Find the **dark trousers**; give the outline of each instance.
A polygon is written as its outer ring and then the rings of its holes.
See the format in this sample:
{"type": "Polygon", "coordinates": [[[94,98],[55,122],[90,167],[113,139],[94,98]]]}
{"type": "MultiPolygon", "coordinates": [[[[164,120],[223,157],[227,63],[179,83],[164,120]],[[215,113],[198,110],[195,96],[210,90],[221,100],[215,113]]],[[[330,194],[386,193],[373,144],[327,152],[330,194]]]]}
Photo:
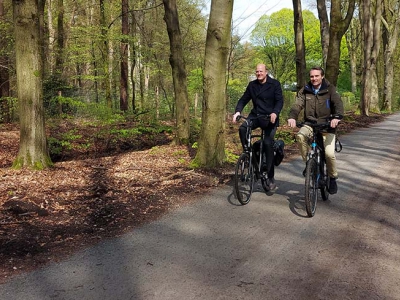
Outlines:
{"type": "MultiPolygon", "coordinates": [[[[274,124],[268,124],[268,126],[264,127],[264,132],[263,151],[265,154],[262,168],[268,174],[268,178],[274,178],[274,148],[273,150],[274,137],[277,129],[274,124]]],[[[246,134],[247,128],[244,122],[239,128],[239,134],[242,146],[246,145],[247,141],[246,140],[246,134]]],[[[252,126],[252,130],[260,127],[257,121],[259,120],[254,120],[252,126]]]]}

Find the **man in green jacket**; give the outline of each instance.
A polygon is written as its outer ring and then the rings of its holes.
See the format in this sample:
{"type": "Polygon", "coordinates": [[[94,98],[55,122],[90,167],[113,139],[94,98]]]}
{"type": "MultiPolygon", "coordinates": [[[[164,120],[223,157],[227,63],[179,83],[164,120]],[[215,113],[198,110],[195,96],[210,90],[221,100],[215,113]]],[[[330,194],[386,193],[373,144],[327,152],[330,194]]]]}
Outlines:
{"type": "MultiPolygon", "coordinates": [[[[324,70],[320,67],[313,67],[310,71],[310,81],[297,94],[295,102],[289,113],[288,124],[291,128],[296,128],[296,120],[301,110],[304,110],[304,121],[317,121],[317,123],[325,123],[331,116],[335,116],[330,122],[330,127],[327,131],[323,133],[323,138],[328,175],[330,178],[329,193],[333,194],[337,193],[337,182],[338,174],[336,166],[335,147],[335,138],[336,128],[344,113],[343,103],[340,96],[336,90],[336,87],[329,83],[324,77],[324,70]]],[[[306,161],[308,149],[307,139],[312,135],[312,128],[306,125],[300,129],[296,136],[296,140],[299,146],[300,152],[304,162],[306,161]]]]}

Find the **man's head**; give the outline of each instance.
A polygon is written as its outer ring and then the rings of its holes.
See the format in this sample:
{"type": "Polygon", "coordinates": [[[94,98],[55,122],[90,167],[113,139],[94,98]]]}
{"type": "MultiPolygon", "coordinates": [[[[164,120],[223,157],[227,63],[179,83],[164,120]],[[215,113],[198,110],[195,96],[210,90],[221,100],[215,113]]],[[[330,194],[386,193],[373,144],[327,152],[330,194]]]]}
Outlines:
{"type": "Polygon", "coordinates": [[[310,69],[310,80],[313,87],[317,89],[321,86],[323,78],[324,78],[324,70],[320,67],[314,67],[310,69]]]}
{"type": "Polygon", "coordinates": [[[261,83],[265,83],[267,79],[268,70],[267,69],[265,65],[266,64],[258,64],[256,67],[256,74],[257,80],[261,83]]]}

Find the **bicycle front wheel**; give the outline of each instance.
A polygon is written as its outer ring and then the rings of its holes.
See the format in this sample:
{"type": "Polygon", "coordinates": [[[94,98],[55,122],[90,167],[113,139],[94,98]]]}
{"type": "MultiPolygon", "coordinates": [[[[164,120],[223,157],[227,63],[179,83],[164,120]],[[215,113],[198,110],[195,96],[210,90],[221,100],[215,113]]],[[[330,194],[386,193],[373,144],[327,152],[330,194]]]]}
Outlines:
{"type": "Polygon", "coordinates": [[[305,200],[306,210],[308,217],[313,217],[315,213],[317,204],[319,187],[318,184],[318,171],[317,164],[314,158],[307,161],[306,167],[305,186],[305,200]]]}
{"type": "Polygon", "coordinates": [[[234,188],[235,195],[239,202],[243,205],[249,203],[253,189],[254,181],[254,174],[252,165],[250,162],[250,157],[248,153],[243,153],[239,158],[236,167],[235,171],[234,188]]]}

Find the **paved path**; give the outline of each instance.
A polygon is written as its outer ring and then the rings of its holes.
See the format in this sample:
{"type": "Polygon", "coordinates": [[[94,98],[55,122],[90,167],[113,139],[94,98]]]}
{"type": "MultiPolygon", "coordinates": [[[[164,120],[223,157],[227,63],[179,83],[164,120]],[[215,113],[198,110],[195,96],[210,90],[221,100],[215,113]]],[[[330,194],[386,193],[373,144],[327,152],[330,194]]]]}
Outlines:
{"type": "Polygon", "coordinates": [[[94,247],[78,253],[66,260],[31,273],[19,276],[0,286],[0,300],[45,299],[110,299],[114,300],[139,299],[179,300],[200,299],[384,299],[400,299],[400,114],[391,116],[384,122],[342,137],[343,151],[337,155],[339,173],[339,192],[326,202],[319,202],[316,214],[313,218],[307,218],[302,200],[304,179],[301,175],[303,165],[299,158],[278,166],[276,179],[279,187],[274,194],[266,195],[259,185],[249,205],[240,206],[233,196],[231,187],[222,187],[202,197],[196,204],[181,208],[158,221],[135,230],[121,237],[104,241],[94,247]]]}

